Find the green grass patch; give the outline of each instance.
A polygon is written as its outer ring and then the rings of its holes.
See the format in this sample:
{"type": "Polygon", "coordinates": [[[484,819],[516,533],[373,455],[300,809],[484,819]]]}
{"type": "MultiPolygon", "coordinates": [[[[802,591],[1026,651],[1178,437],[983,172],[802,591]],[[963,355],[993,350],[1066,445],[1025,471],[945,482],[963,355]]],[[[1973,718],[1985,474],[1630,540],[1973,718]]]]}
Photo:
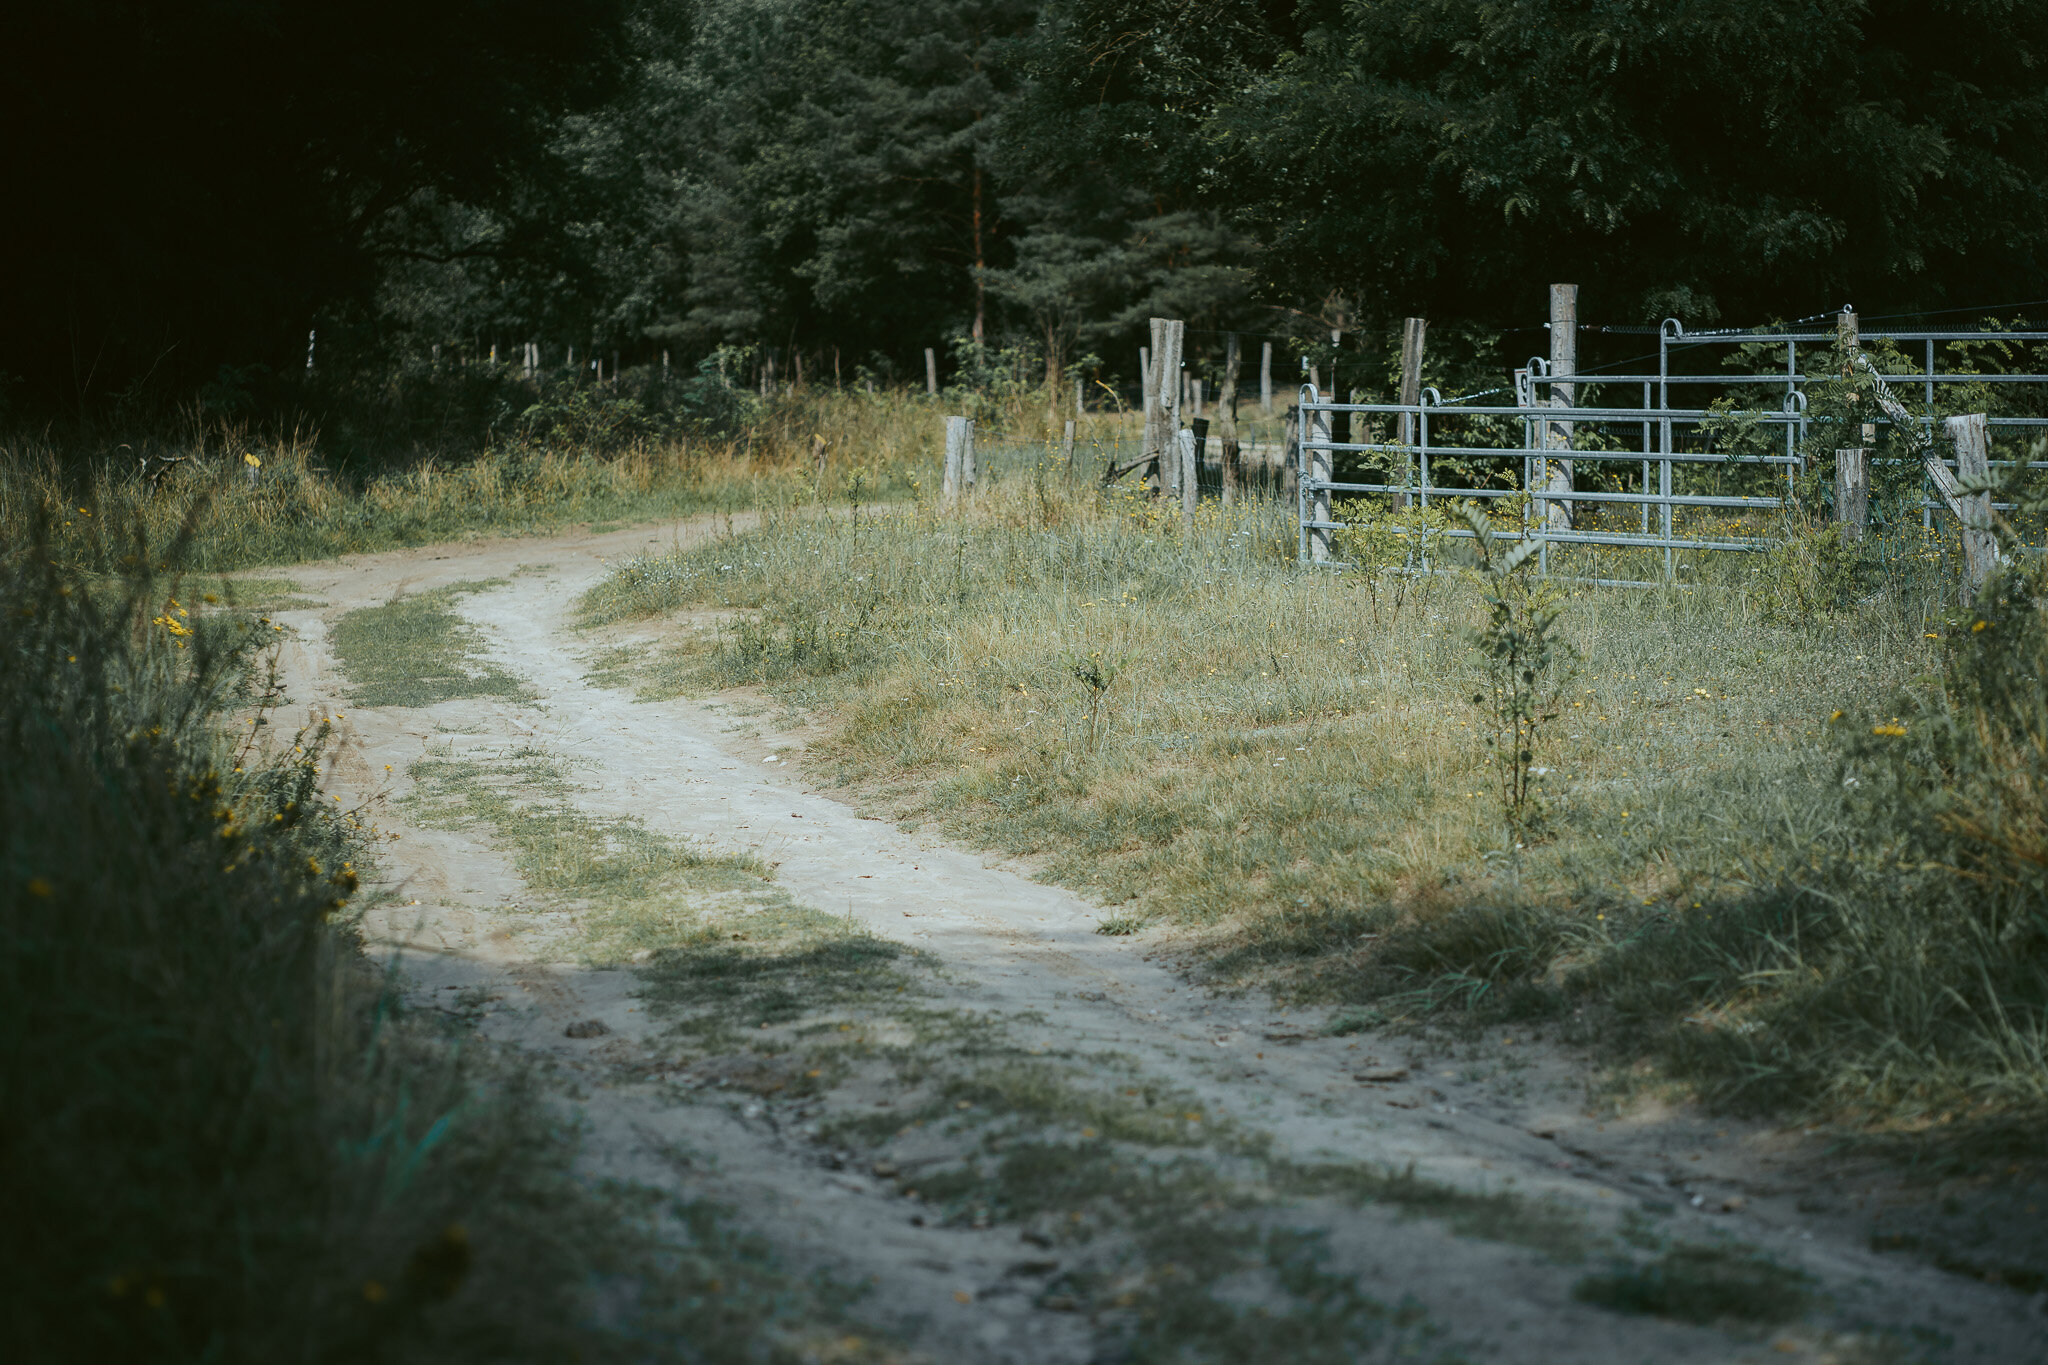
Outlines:
{"type": "Polygon", "coordinates": [[[527,694],[526,685],[488,659],[488,643],[481,631],[458,615],[453,606],[461,596],[502,586],[505,580],[460,583],[418,594],[395,597],[383,605],[348,611],[334,626],[332,642],[337,657],[352,680],[349,697],[358,706],[419,708],[450,700],[481,697],[516,698],[527,694]]]}
{"type": "Polygon", "coordinates": [[[1720,1322],[1770,1325],[1793,1321],[1814,1304],[1813,1277],[1780,1264],[1756,1250],[1736,1243],[1675,1246],[1653,1260],[1582,1278],[1573,1288],[1573,1298],[1617,1311],[1655,1316],[1702,1325],[1720,1322]]]}
{"type": "Polygon", "coordinates": [[[1442,1222],[1460,1235],[1530,1247],[1555,1261],[1571,1263],[1583,1260],[1595,1240],[1582,1214],[1554,1201],[1533,1199],[1507,1191],[1473,1192],[1418,1177],[1412,1167],[1397,1171],[1359,1164],[1308,1164],[1274,1163],[1271,1178],[1276,1188],[1293,1195],[1334,1197],[1356,1204],[1374,1204],[1442,1222]]]}

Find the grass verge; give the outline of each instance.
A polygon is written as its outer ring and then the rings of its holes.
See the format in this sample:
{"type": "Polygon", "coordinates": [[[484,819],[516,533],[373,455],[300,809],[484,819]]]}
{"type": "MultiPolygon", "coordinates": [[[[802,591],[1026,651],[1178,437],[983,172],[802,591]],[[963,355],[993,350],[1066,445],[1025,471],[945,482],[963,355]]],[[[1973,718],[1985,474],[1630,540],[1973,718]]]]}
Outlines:
{"type": "Polygon", "coordinates": [[[1870,601],[1802,596],[1797,554],[1714,561],[1671,589],[1567,588],[1555,633],[1584,666],[1540,729],[1532,821],[1506,819],[1473,694],[1484,677],[1468,641],[1484,604],[1459,576],[1303,573],[1270,505],[1205,506],[1190,532],[1157,505],[1023,475],[991,484],[957,511],[932,505],[866,522],[789,512],[749,532],[622,565],[584,601],[592,624],[705,607],[735,613],[728,624],[641,666],[643,689],[763,685],[832,717],[824,757],[908,821],[934,821],[954,837],[1042,859],[1048,875],[1114,906],[1109,933],[1161,922],[1195,931],[1214,980],[1364,1007],[1362,1022],[1584,1020],[1622,1052],[1650,1051],[1723,1102],[1978,1132],[2043,1111],[2048,1035],[2036,830],[2040,656],[2048,628],[2024,583],[1999,588],[1996,618],[1958,611],[1938,553],[1870,551],[1885,567],[1870,601]]]}
{"type": "Polygon", "coordinates": [[[40,555],[0,576],[0,1128],[9,1176],[0,1188],[0,1271],[10,1344],[22,1359],[751,1360],[778,1353],[869,1359],[880,1346],[844,1352],[841,1303],[732,1234],[710,1206],[588,1184],[572,1170],[577,1135],[537,1075],[515,1060],[406,1009],[391,984],[358,955],[350,908],[364,831],[319,801],[324,726],[272,747],[226,735],[226,717],[263,702],[258,659],[270,632],[240,613],[195,611],[175,581],[139,576],[120,589],[71,576],[40,555]]]}

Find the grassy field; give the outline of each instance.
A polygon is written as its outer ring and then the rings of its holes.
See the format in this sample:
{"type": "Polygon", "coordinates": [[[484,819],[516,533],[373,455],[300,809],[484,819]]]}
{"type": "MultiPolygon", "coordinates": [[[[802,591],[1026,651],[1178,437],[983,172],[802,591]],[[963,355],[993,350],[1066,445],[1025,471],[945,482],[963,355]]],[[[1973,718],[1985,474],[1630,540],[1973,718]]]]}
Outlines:
{"type": "Polygon", "coordinates": [[[1531,808],[1504,808],[1486,674],[1471,640],[1485,613],[1472,575],[1305,572],[1292,565],[1292,531],[1269,504],[1206,505],[1192,535],[1156,506],[1025,468],[951,513],[926,500],[883,518],[783,509],[753,531],[621,566],[584,604],[593,624],[712,607],[734,615],[643,660],[637,684],[649,694],[760,683],[826,719],[830,764],[908,821],[1041,861],[1047,875],[1101,899],[1104,931],[1177,930],[1214,982],[1345,1004],[1360,1023],[1556,1021],[1625,1055],[1650,1055],[1721,1103],[1858,1117],[1908,1129],[2008,1133],[2045,1104],[2043,922],[2023,810],[2041,789],[2026,695],[1986,710],[1987,639],[2036,658],[2048,637],[2038,609],[2017,606],[1990,636],[1958,602],[1938,543],[1845,549],[1829,532],[1797,529],[1765,560],[1708,560],[1670,589],[1560,588],[1555,720],[1539,727],[1531,808]],[[1938,836],[1967,805],[1994,834],[1938,836]]]}
{"type": "Polygon", "coordinates": [[[486,535],[530,534],[580,524],[624,524],[831,497],[876,503],[908,497],[938,425],[932,404],[900,395],[818,392],[767,404],[733,435],[655,435],[599,442],[576,430],[543,429],[515,434],[459,459],[412,451],[373,463],[330,460],[314,427],[260,429],[236,421],[195,419],[153,439],[120,440],[95,432],[72,433],[60,440],[34,433],[0,437],[0,543],[24,548],[42,522],[60,559],[105,568],[131,553],[136,531],[163,547],[190,526],[180,569],[221,571],[486,535]]]}

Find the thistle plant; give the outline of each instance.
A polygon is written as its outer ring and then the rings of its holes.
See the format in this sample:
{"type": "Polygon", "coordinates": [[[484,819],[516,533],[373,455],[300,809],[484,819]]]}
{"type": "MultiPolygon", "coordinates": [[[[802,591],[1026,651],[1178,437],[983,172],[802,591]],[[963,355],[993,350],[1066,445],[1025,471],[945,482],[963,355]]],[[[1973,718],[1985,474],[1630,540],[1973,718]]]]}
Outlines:
{"type": "Polygon", "coordinates": [[[1485,715],[1490,731],[1485,741],[1496,777],[1504,816],[1512,833],[1527,834],[1541,824],[1542,805],[1535,788],[1535,759],[1548,726],[1559,714],[1561,694],[1577,671],[1575,650],[1553,634],[1561,609],[1560,595],[1544,580],[1530,576],[1526,568],[1544,544],[1540,537],[1529,538],[1503,552],[1483,508],[1468,503],[1461,515],[1474,534],[1485,622],[1468,637],[1480,661],[1483,685],[1471,700],[1485,715]]]}

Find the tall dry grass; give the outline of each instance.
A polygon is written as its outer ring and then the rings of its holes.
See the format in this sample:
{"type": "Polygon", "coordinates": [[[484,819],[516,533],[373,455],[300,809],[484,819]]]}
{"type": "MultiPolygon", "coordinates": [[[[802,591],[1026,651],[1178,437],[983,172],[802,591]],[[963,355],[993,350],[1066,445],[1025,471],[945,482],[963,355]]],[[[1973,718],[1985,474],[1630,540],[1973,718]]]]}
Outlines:
{"type": "MultiPolygon", "coordinates": [[[[1474,706],[1479,595],[1458,573],[1334,573],[1298,568],[1285,510],[1264,502],[1204,506],[1191,534],[1172,510],[1040,467],[1019,468],[955,511],[926,498],[892,516],[858,520],[787,508],[748,533],[621,566],[585,603],[595,622],[709,605],[738,611],[721,631],[649,664],[646,687],[765,685],[828,716],[827,756],[842,777],[964,840],[1042,859],[1048,875],[1100,898],[1108,931],[1167,926],[1189,937],[1216,980],[1363,1005],[1369,1017],[1552,1018],[1590,1003],[1627,1047],[1652,1049],[1726,1101],[1927,1118],[1979,1093],[2016,1105],[2041,1079],[2032,984],[1975,993],[2019,1012],[1942,1006],[1966,974],[2016,965],[1992,941],[1908,981],[1883,964],[1928,942],[1919,893],[1873,899],[1846,856],[1878,819],[1847,786],[1828,718],[1845,704],[1911,689],[1948,647],[1938,622],[1956,603],[1941,547],[1886,547],[1875,594],[1859,603],[1792,527],[1779,554],[1701,563],[1691,585],[1630,591],[1569,584],[1557,630],[1584,663],[1538,756],[1543,835],[1519,837],[1497,800],[1474,706]],[[1867,1028],[1813,1024],[1852,997],[1867,1028]],[[1827,877],[1795,913],[1785,897],[1817,868],[1827,877]],[[1830,951],[1804,955],[1828,915],[1830,951]]],[[[1589,568],[1553,551],[1561,579],[1589,568]]],[[[1961,903],[1976,904],[1968,878],[1949,878],[1961,903]]]]}

